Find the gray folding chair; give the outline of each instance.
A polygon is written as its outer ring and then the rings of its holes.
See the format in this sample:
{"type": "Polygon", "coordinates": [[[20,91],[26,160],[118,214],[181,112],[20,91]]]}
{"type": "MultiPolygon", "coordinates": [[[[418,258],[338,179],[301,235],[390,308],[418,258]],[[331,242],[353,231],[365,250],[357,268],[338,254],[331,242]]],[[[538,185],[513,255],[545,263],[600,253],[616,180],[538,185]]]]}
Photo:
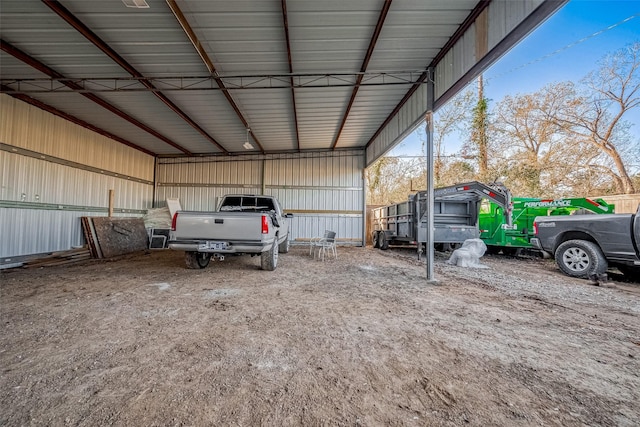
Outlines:
{"type": "Polygon", "coordinates": [[[315,258],[317,254],[320,259],[324,260],[327,254],[331,255],[337,260],[336,237],[336,233],[327,229],[322,237],[312,238],[310,242],[310,254],[315,258]]]}

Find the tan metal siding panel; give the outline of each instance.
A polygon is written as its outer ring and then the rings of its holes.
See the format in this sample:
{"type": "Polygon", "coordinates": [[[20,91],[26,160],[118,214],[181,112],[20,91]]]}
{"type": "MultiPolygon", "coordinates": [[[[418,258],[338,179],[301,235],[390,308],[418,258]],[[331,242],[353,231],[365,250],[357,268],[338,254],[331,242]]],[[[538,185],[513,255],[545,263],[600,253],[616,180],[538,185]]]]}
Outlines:
{"type": "MultiPolygon", "coordinates": [[[[104,212],[81,211],[45,210],[0,208],[0,236],[0,262],[4,262],[9,258],[26,255],[47,253],[55,251],[68,250],[75,246],[79,246],[85,244],[80,217],[85,216],[107,216],[104,212]]],[[[114,217],[127,217],[140,216],[133,214],[123,214],[115,212],[114,217]]]]}
{"type": "Polygon", "coordinates": [[[236,187],[232,186],[224,187],[189,187],[161,186],[156,191],[156,206],[166,206],[166,198],[177,198],[179,199],[182,210],[205,211],[212,211],[216,209],[217,203],[221,197],[227,194],[254,194],[259,193],[259,188],[255,187],[236,187]]]}
{"type": "Polygon", "coordinates": [[[130,176],[152,181],[154,158],[137,150],[131,148],[25,103],[3,94],[0,97],[0,108],[3,118],[0,140],[4,143],[38,152],[44,154],[130,176]]]}
{"type": "Polygon", "coordinates": [[[152,193],[153,187],[151,185],[100,174],[4,151],[0,151],[0,165],[2,169],[2,184],[0,188],[0,201],[8,201],[42,203],[81,206],[108,207],[108,191],[112,188],[115,192],[115,204],[116,208],[141,210],[150,208],[152,203],[152,193]]]}
{"type": "Polygon", "coordinates": [[[225,184],[230,186],[237,185],[256,185],[261,182],[262,161],[258,160],[246,161],[248,160],[236,161],[207,161],[205,157],[195,161],[181,159],[166,159],[160,160],[156,180],[160,185],[173,184],[225,184]]]}
{"type": "Polygon", "coordinates": [[[297,241],[301,243],[306,243],[309,238],[322,236],[325,230],[336,231],[339,246],[342,241],[349,240],[353,243],[361,242],[362,238],[362,217],[355,215],[305,215],[296,215],[292,218],[290,230],[290,238],[295,245],[297,241]]]}
{"type": "Polygon", "coordinates": [[[325,211],[348,212],[352,214],[362,211],[362,190],[354,189],[333,190],[311,189],[268,189],[266,193],[276,196],[285,209],[299,211],[325,211]]]}
{"type": "Polygon", "coordinates": [[[488,44],[490,49],[496,46],[500,41],[532,12],[544,2],[544,0],[508,1],[493,1],[489,6],[489,27],[488,44]]]}

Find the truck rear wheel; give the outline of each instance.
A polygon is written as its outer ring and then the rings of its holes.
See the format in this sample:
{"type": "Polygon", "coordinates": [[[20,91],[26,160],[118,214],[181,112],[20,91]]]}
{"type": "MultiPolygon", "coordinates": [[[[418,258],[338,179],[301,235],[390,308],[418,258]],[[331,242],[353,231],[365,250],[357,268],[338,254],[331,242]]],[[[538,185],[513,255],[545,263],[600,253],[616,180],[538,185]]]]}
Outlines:
{"type": "Polygon", "coordinates": [[[261,269],[268,271],[272,271],[276,269],[278,258],[278,245],[276,240],[271,248],[267,251],[261,253],[261,269]]]}
{"type": "Polygon", "coordinates": [[[607,268],[607,262],[599,247],[593,242],[582,240],[570,240],[561,244],[556,251],[555,256],[556,261],[560,269],[566,274],[573,277],[586,278],[594,274],[602,274],[606,272],[607,268]]]}
{"type": "Polygon", "coordinates": [[[289,236],[287,235],[286,239],[280,244],[278,249],[280,253],[288,253],[290,249],[290,245],[289,236]]]}
{"type": "Polygon", "coordinates": [[[209,263],[211,258],[211,254],[192,251],[186,251],[185,254],[185,259],[187,268],[192,269],[202,269],[206,267],[209,263]]]}

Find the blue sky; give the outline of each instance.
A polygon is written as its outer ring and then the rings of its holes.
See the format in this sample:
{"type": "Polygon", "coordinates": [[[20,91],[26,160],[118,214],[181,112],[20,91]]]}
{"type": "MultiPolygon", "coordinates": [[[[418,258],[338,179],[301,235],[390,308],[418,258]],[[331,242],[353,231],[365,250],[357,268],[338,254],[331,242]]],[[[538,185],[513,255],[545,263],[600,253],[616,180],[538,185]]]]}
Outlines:
{"type": "MultiPolygon", "coordinates": [[[[640,0],[572,0],[536,29],[485,72],[485,95],[490,101],[490,107],[499,101],[506,95],[515,95],[533,92],[550,83],[566,81],[577,81],[596,68],[598,61],[606,55],[640,39],[640,0]],[[629,18],[624,24],[619,22],[629,18]]],[[[416,134],[411,134],[387,155],[421,155],[421,146],[416,134]]],[[[633,115],[626,118],[633,123],[632,132],[635,138],[640,138],[640,109],[636,109],[633,115]]],[[[460,143],[457,136],[453,136],[445,144],[447,154],[457,151],[460,143]]]]}

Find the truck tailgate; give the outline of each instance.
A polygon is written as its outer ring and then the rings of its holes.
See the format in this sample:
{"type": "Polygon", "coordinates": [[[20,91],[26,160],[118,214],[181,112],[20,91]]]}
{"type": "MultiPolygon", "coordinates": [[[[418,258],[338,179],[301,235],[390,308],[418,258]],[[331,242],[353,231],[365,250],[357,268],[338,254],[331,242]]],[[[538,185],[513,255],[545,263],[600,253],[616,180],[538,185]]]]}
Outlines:
{"type": "MultiPolygon", "coordinates": [[[[257,213],[237,212],[209,213],[211,212],[179,212],[177,218],[175,236],[176,240],[191,240],[240,241],[261,241],[263,238],[261,217],[268,214],[257,213]]],[[[271,220],[268,219],[271,228],[271,220]]]]}

